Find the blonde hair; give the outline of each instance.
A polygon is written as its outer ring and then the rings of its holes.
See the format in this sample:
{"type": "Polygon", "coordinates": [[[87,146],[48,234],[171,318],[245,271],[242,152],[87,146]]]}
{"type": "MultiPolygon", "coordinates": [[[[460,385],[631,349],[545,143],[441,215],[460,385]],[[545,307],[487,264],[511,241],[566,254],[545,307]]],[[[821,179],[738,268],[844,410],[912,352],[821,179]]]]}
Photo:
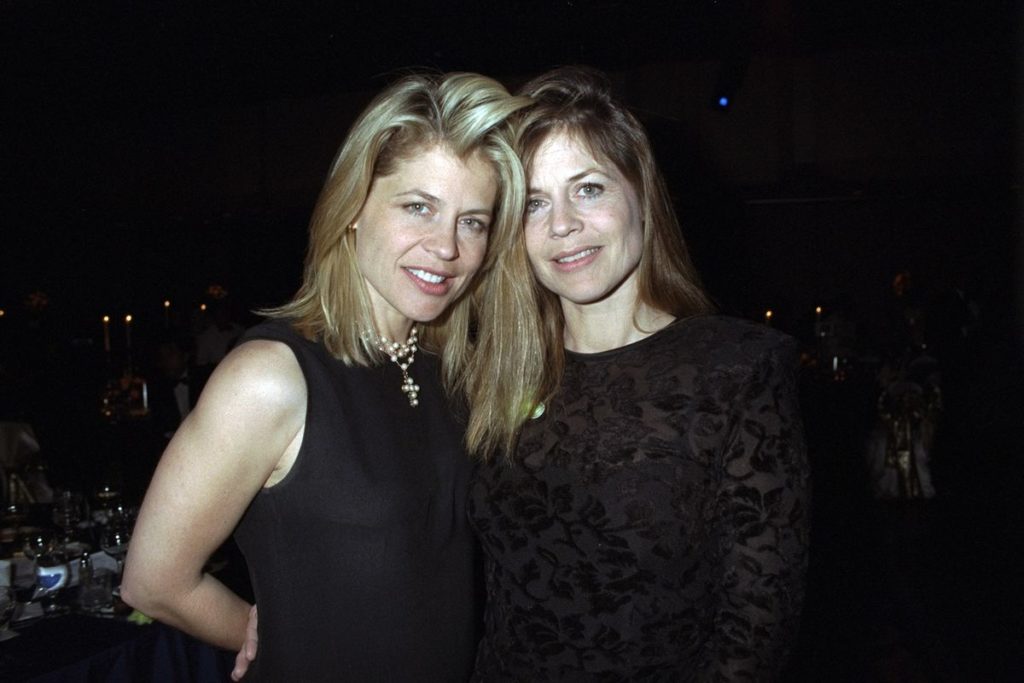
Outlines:
{"type": "MultiPolygon", "coordinates": [[[[537,150],[552,134],[565,133],[588,148],[595,158],[611,161],[636,190],[641,205],[644,232],[642,253],[637,273],[639,303],[681,318],[708,313],[713,308],[689,256],[672,203],[644,128],[628,109],[613,98],[608,80],[601,72],[583,67],[561,67],[529,81],[519,92],[535,101],[517,120],[516,148],[527,170],[537,150]]],[[[498,264],[486,286],[495,298],[481,321],[479,348],[466,386],[473,410],[467,434],[469,449],[486,459],[496,451],[512,455],[519,428],[538,404],[548,400],[557,391],[564,369],[564,318],[558,297],[541,286],[532,273],[521,228],[515,246],[500,253],[498,264]],[[487,393],[500,382],[502,392],[487,393]]]]}
{"type": "Polygon", "coordinates": [[[452,390],[472,350],[469,338],[481,275],[492,267],[497,249],[513,240],[521,222],[525,193],[523,169],[513,149],[509,116],[529,103],[526,98],[511,96],[498,81],[474,73],[407,75],[378,95],[353,125],[334,160],[312,215],[303,282],[292,301],[278,308],[261,311],[268,316],[291,318],[296,329],[309,339],[320,339],[332,354],[347,364],[367,365],[382,362],[384,356],[365,340],[365,334],[376,329],[368,292],[355,257],[355,232],[347,228],[361,212],[374,178],[394,173],[396,164],[424,150],[439,146],[464,160],[478,154],[493,167],[498,184],[495,215],[489,232],[488,252],[475,279],[439,319],[421,327],[421,346],[441,354],[446,385],[452,390]]]}

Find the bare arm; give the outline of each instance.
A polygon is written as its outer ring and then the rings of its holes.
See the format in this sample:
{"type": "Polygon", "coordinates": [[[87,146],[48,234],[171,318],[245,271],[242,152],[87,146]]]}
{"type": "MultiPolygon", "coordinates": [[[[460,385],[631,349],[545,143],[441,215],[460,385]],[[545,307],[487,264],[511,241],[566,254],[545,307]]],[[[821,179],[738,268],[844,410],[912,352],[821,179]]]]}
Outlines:
{"type": "Polygon", "coordinates": [[[126,562],[121,598],[146,614],[221,647],[237,650],[245,641],[249,605],[202,569],[207,559],[231,533],[254,496],[266,484],[278,481],[290,466],[301,442],[306,403],[306,386],[297,361],[287,345],[270,341],[251,341],[236,348],[219,364],[196,406],[176,433],[163,455],[142,506],[126,562]]]}

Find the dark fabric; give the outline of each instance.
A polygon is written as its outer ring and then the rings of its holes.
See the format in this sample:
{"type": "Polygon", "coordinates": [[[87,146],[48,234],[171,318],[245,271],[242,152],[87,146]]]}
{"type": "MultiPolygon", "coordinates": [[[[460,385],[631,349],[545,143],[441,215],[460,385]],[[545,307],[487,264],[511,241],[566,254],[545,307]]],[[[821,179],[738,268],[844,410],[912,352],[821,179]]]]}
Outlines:
{"type": "Polygon", "coordinates": [[[470,466],[461,444],[462,433],[446,405],[436,357],[419,352],[409,372],[420,386],[420,405],[412,408],[401,390],[402,374],[392,362],[376,368],[347,367],[329,355],[323,345],[302,339],[282,322],[268,322],[249,331],[243,340],[270,339],[284,342],[295,352],[309,390],[303,443],[294,466],[282,482],[258,494],[236,530],[236,539],[246,558],[259,611],[259,650],[250,681],[463,681],[469,677],[478,634],[473,586],[475,542],[468,526],[465,501],[470,466]]]}
{"type": "Polygon", "coordinates": [[[482,681],[771,680],[780,669],[798,625],[808,545],[807,464],[795,382],[794,341],[764,326],[712,315],[677,322],[639,342],[608,352],[588,355],[569,353],[562,389],[540,417],[526,424],[514,463],[497,460],[478,468],[470,491],[470,516],[484,550],[487,605],[474,678],[482,681]]]}
{"type": "Polygon", "coordinates": [[[33,683],[83,683],[101,681],[108,683],[167,683],[228,681],[234,662],[234,653],[209,646],[171,627],[157,623],[140,626],[118,619],[104,619],[76,614],[71,614],[18,626],[19,637],[0,643],[0,679],[6,683],[29,681],[33,683]]]}

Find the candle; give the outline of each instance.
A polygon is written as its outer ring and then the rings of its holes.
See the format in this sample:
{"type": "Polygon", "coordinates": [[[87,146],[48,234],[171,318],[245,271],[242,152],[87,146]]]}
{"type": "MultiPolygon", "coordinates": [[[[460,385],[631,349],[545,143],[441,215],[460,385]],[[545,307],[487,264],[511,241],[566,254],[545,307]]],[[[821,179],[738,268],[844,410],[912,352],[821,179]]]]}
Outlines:
{"type": "Polygon", "coordinates": [[[773,312],[771,309],[767,309],[765,313],[765,324],[767,325],[771,325],[772,315],[773,317],[773,312]]]}
{"type": "Polygon", "coordinates": [[[130,350],[131,348],[131,329],[132,315],[128,314],[124,317],[125,323],[126,348],[130,350]]]}
{"type": "Polygon", "coordinates": [[[820,306],[815,307],[816,322],[820,322],[821,318],[822,311],[822,307],[820,306]]]}
{"type": "Polygon", "coordinates": [[[103,324],[104,342],[104,351],[109,353],[111,349],[109,324],[110,324],[110,315],[104,315],[102,319],[103,324]]]}
{"type": "Polygon", "coordinates": [[[169,317],[169,309],[172,303],[168,300],[163,301],[164,311],[164,318],[165,328],[170,328],[169,317]]]}

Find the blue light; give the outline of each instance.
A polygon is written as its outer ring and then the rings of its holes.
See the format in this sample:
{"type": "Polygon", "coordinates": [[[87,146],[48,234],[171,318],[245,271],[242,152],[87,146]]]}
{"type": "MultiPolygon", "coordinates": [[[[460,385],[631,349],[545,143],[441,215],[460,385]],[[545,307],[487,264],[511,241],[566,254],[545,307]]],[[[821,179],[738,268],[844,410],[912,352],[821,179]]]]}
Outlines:
{"type": "Polygon", "coordinates": [[[721,96],[718,100],[718,105],[722,108],[726,108],[729,104],[729,98],[725,96],[721,96]]]}

